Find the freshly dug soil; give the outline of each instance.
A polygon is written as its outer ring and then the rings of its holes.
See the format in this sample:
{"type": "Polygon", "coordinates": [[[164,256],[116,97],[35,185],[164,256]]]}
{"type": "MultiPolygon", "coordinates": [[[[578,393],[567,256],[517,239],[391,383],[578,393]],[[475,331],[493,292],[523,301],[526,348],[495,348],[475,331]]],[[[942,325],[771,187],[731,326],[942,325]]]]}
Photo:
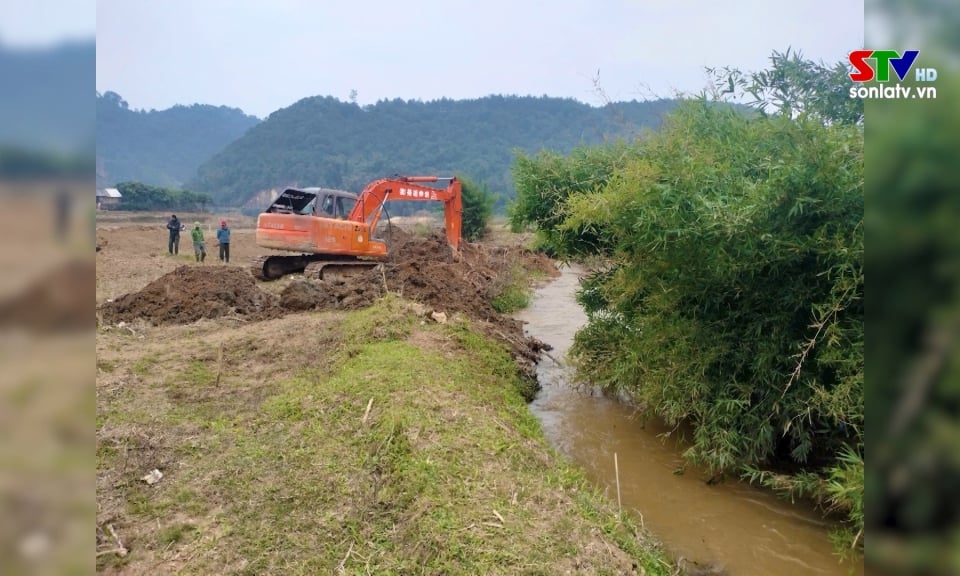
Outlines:
{"type": "Polygon", "coordinates": [[[557,269],[547,257],[521,248],[487,247],[480,244],[463,244],[459,261],[455,260],[444,235],[438,232],[426,238],[418,238],[398,230],[393,233],[389,258],[383,265],[383,270],[369,270],[338,282],[303,280],[292,283],[282,291],[280,305],[288,310],[329,309],[351,309],[363,307],[382,295],[386,289],[438,311],[448,313],[459,312],[470,318],[501,323],[512,319],[503,317],[492,307],[491,302],[516,266],[539,270],[547,275],[557,275],[557,269]]]}
{"type": "Polygon", "coordinates": [[[184,265],[150,283],[138,292],[125,295],[114,301],[105,304],[100,308],[104,322],[113,323],[143,319],[157,325],[191,323],[203,318],[214,318],[229,315],[238,315],[256,319],[266,319],[281,315],[273,297],[260,289],[252,275],[246,269],[223,266],[198,266],[184,265]]]}
{"type": "Polygon", "coordinates": [[[347,281],[330,281],[301,279],[292,281],[280,294],[280,306],[287,311],[302,311],[318,309],[337,309],[350,310],[363,308],[370,305],[383,294],[379,274],[368,271],[357,277],[351,278],[347,281]]]}
{"type": "Polygon", "coordinates": [[[456,259],[441,231],[422,239],[398,229],[392,234],[389,256],[382,266],[339,280],[293,279],[280,293],[279,299],[262,290],[247,269],[235,267],[184,265],[154,281],[138,292],[129,294],[100,307],[103,321],[111,324],[142,319],[156,325],[191,323],[203,318],[238,315],[250,320],[268,319],[286,314],[312,310],[350,310],[364,308],[389,291],[421,304],[428,312],[457,313],[478,322],[479,329],[510,346],[527,375],[532,375],[541,350],[547,349],[543,343],[523,335],[522,322],[496,312],[491,303],[519,268],[539,270],[549,276],[558,275],[557,269],[547,257],[519,247],[486,246],[482,244],[465,244],[456,259]]]}

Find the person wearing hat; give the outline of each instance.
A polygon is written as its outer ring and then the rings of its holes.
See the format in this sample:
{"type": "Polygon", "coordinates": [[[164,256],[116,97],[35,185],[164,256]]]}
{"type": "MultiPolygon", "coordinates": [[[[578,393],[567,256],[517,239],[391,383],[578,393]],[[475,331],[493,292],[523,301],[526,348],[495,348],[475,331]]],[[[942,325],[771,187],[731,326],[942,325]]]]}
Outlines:
{"type": "Polygon", "coordinates": [[[225,220],[221,220],[220,227],[217,231],[217,238],[219,246],[219,257],[221,262],[229,263],[230,230],[225,220]]]}
{"type": "Polygon", "coordinates": [[[195,255],[197,262],[203,262],[206,255],[204,237],[199,222],[195,222],[194,228],[191,233],[195,251],[195,255]]]}

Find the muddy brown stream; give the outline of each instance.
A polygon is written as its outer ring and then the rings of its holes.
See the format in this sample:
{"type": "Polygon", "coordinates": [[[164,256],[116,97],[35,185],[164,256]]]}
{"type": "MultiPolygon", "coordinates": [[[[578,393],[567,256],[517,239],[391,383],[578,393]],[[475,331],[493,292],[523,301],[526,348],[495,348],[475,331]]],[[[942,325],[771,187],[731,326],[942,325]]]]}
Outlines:
{"type": "MultiPolygon", "coordinates": [[[[670,430],[657,422],[643,422],[630,407],[599,395],[573,389],[570,368],[545,357],[538,366],[538,375],[543,388],[531,406],[551,443],[579,466],[615,503],[617,498],[614,454],[619,466],[620,494],[623,509],[632,511],[675,558],[723,569],[729,576],[773,576],[784,575],[863,576],[862,561],[840,563],[827,536],[831,526],[808,504],[793,504],[759,488],[730,480],[707,486],[704,474],[688,466],[683,474],[675,473],[683,466],[682,448],[676,434],[665,439],[662,434],[670,430]]],[[[576,332],[587,320],[574,297],[581,271],[578,267],[563,267],[561,277],[538,288],[529,307],[516,316],[524,322],[527,333],[553,346],[550,356],[562,362],[576,332]]]]}

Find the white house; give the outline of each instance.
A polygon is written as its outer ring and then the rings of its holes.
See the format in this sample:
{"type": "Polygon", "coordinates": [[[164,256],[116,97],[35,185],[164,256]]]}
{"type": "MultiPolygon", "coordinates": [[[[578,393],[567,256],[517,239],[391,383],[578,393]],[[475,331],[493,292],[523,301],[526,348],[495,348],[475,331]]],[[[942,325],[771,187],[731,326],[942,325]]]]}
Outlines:
{"type": "Polygon", "coordinates": [[[118,189],[114,188],[107,188],[105,189],[97,189],[96,194],[97,205],[98,209],[119,206],[122,196],[118,189]]]}

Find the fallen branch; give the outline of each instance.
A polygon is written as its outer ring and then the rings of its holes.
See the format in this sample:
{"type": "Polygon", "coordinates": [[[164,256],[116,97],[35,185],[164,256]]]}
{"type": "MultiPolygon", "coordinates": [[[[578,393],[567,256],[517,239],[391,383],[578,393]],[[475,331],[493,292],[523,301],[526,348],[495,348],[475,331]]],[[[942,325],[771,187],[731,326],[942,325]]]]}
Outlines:
{"type": "Polygon", "coordinates": [[[126,555],[128,551],[124,548],[111,548],[113,549],[104,550],[97,552],[95,556],[98,557],[109,554],[117,554],[122,557],[126,555]]]}
{"type": "Polygon", "coordinates": [[[340,575],[345,572],[345,564],[349,558],[352,552],[354,545],[353,541],[350,546],[345,556],[337,566],[337,571],[340,575]]]}
{"type": "Polygon", "coordinates": [[[618,521],[621,517],[622,513],[621,494],[619,476],[619,470],[617,453],[615,451],[614,455],[615,467],[616,485],[617,489],[618,511],[618,521]]]}
{"type": "Polygon", "coordinates": [[[96,553],[96,557],[109,554],[117,554],[122,557],[127,555],[129,551],[124,545],[112,525],[108,523],[107,528],[110,534],[117,543],[117,547],[108,550],[104,550],[96,553]]]}
{"type": "Polygon", "coordinates": [[[552,355],[546,351],[541,349],[540,354],[544,355],[550,359],[554,362],[559,366],[563,366],[563,363],[561,362],[552,355]]]}
{"type": "Polygon", "coordinates": [[[372,404],[374,399],[375,398],[371,397],[367,405],[364,415],[362,419],[362,424],[365,424],[367,422],[369,414],[371,410],[372,404]]]}

